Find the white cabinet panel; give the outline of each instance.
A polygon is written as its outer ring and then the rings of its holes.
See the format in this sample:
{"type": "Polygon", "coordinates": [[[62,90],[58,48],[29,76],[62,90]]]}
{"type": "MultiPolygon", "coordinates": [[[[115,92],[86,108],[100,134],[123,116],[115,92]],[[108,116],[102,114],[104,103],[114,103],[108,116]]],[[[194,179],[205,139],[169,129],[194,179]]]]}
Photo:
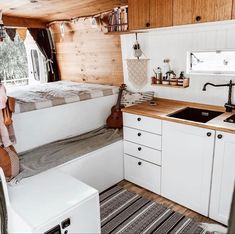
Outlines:
{"type": "Polygon", "coordinates": [[[149,147],[159,150],[161,150],[161,143],[162,137],[159,135],[154,134],[147,132],[139,130],[126,127],[124,127],[124,138],[125,140],[133,142],[139,144],[149,147]]]}
{"type": "Polygon", "coordinates": [[[125,179],[143,187],[158,194],[160,194],[160,186],[161,168],[158,166],[139,159],[126,155],[124,156],[125,166],[125,179]]]}
{"type": "Polygon", "coordinates": [[[159,165],[161,165],[161,151],[146,147],[141,145],[126,141],[124,141],[124,153],[127,154],[131,155],[149,162],[159,165]]]}
{"type": "Polygon", "coordinates": [[[212,185],[211,197],[210,210],[210,218],[214,219],[218,221],[227,225],[230,211],[230,209],[234,187],[235,175],[235,135],[233,134],[225,133],[221,132],[217,132],[215,151],[214,166],[213,170],[212,185]]]}
{"type": "Polygon", "coordinates": [[[124,161],[123,156],[123,141],[119,141],[99,149],[90,153],[61,165],[57,168],[60,170],[67,174],[68,174],[85,183],[95,188],[100,192],[105,190],[124,179],[124,172],[123,165],[124,161]]]}
{"type": "Polygon", "coordinates": [[[162,157],[162,195],[174,201],[200,213],[206,216],[208,216],[209,203],[211,180],[213,158],[214,140],[215,132],[211,130],[180,124],[163,121],[162,157]]]}
{"type": "Polygon", "coordinates": [[[143,116],[139,115],[130,114],[126,113],[123,113],[124,126],[127,127],[135,128],[141,130],[149,132],[156,134],[161,134],[162,131],[161,120],[143,116]]]}

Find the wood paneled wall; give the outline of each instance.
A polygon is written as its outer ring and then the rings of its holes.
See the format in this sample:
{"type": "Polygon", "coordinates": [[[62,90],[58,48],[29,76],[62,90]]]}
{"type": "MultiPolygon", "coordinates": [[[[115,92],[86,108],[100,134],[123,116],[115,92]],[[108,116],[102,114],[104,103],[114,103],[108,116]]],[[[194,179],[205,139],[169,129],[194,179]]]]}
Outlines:
{"type": "Polygon", "coordinates": [[[123,73],[121,49],[120,35],[106,35],[99,29],[101,28],[92,27],[90,18],[82,19],[75,23],[68,23],[64,24],[65,30],[65,34],[63,38],[61,35],[59,23],[51,25],[51,30],[56,48],[59,67],[62,80],[70,80],[79,82],[83,82],[105,84],[120,85],[123,81],[123,73]]]}

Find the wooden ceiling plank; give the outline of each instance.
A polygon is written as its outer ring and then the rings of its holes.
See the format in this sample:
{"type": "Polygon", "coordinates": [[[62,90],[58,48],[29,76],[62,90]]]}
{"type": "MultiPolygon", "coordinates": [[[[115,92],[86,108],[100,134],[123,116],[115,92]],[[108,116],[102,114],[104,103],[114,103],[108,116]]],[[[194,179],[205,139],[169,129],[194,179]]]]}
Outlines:
{"type": "Polygon", "coordinates": [[[3,21],[5,26],[10,27],[19,27],[36,28],[46,28],[47,24],[45,22],[33,19],[23,18],[7,16],[3,16],[3,21]]]}
{"type": "Polygon", "coordinates": [[[94,15],[99,13],[113,9],[115,7],[127,4],[128,0],[65,0],[39,0],[35,3],[32,3],[28,0],[0,0],[0,4],[4,15],[9,16],[19,17],[26,18],[36,18],[48,22],[58,20],[62,20],[74,18],[79,17],[94,15]]]}

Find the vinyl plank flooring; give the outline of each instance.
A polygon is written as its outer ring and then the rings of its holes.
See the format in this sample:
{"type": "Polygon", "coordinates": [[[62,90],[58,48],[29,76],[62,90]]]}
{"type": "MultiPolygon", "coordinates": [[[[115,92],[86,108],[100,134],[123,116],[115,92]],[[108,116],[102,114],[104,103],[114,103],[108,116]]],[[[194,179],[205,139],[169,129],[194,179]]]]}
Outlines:
{"type": "Polygon", "coordinates": [[[124,180],[125,181],[121,181],[118,185],[132,192],[134,192],[142,196],[143,197],[156,202],[164,206],[172,209],[177,212],[195,220],[199,222],[216,224],[220,224],[215,221],[199,214],[191,210],[176,203],[161,196],[151,192],[128,181],[124,180]]]}

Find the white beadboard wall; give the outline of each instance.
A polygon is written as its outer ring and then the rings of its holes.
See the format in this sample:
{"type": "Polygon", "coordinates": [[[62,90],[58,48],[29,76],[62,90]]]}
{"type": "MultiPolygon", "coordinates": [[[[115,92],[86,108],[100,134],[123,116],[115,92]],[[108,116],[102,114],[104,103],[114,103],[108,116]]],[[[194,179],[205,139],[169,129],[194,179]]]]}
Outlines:
{"type": "MultiPolygon", "coordinates": [[[[158,66],[162,67],[164,58],[170,59],[172,69],[176,71],[178,76],[180,71],[186,71],[187,52],[191,51],[229,49],[235,49],[235,21],[225,21],[223,22],[219,22],[193,25],[181,26],[160,29],[138,34],[139,43],[146,56],[150,59],[148,70],[148,84],[141,90],[135,90],[128,80],[128,74],[127,70],[126,59],[132,57],[132,46],[135,41],[135,34],[121,35],[122,52],[124,72],[124,80],[130,90],[137,91],[144,91],[151,90],[155,91],[155,96],[170,99],[195,102],[216,105],[223,105],[227,101],[228,91],[227,87],[216,88],[208,86],[206,93],[201,90],[205,82],[212,82],[216,84],[225,83],[232,79],[235,83],[235,77],[230,76],[206,75],[186,75],[191,78],[189,88],[183,89],[151,86],[151,77],[153,74],[152,69],[158,66]]],[[[233,101],[235,104],[235,88],[234,86],[233,101]]]]}

